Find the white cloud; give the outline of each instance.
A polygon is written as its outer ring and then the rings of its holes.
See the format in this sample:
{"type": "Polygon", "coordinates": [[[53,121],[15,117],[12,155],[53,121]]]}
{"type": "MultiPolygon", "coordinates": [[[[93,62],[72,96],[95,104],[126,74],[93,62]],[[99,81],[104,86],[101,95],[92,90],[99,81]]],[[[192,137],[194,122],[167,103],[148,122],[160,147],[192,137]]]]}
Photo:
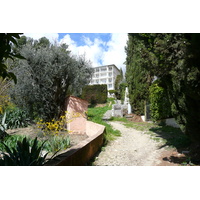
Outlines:
{"type": "Polygon", "coordinates": [[[68,34],[64,36],[64,38],[59,42],[64,43],[65,43],[69,45],[69,49],[71,50],[73,54],[80,55],[85,54],[86,58],[92,62],[93,66],[94,67],[102,65],[115,64],[118,68],[122,68],[124,72],[125,71],[125,67],[124,63],[126,58],[125,50],[124,50],[128,36],[124,33],[125,34],[119,33],[120,34],[115,33],[111,34],[111,40],[107,42],[107,43],[98,38],[97,38],[93,41],[92,41],[87,37],[83,37],[83,42],[84,40],[85,44],[81,46],[78,46],[76,42],[72,40],[68,34]]]}
{"type": "Polygon", "coordinates": [[[64,43],[68,45],[69,46],[69,50],[71,50],[73,54],[77,54],[78,53],[77,48],[77,43],[73,40],[71,38],[69,34],[67,34],[60,40],[60,44],[64,43]]]}
{"type": "Polygon", "coordinates": [[[110,64],[115,64],[118,68],[122,68],[124,72],[125,70],[125,66],[123,63],[125,62],[126,58],[125,48],[128,37],[127,34],[117,33],[112,33],[111,40],[107,43],[108,49],[108,50],[103,53],[102,62],[103,60],[103,65],[110,64]]]}
{"type": "Polygon", "coordinates": [[[69,45],[69,51],[70,49],[72,53],[76,55],[82,55],[84,54],[86,58],[87,59],[91,61],[94,68],[95,67],[101,65],[100,62],[100,60],[103,54],[103,48],[99,45],[106,43],[101,40],[96,38],[93,43],[88,37],[83,37],[83,42],[84,40],[85,44],[86,45],[78,46],[76,42],[72,40],[69,34],[66,34],[63,39],[61,39],[60,43],[67,43],[65,44],[69,45]]]}
{"type": "Polygon", "coordinates": [[[51,43],[55,43],[53,42],[58,41],[59,35],[58,33],[25,33],[23,34],[27,37],[30,37],[36,40],[40,39],[40,38],[44,37],[48,38],[51,43]]]}
{"type": "MultiPolygon", "coordinates": [[[[92,42],[89,37],[87,37],[83,36],[82,40],[85,41],[83,45],[79,46],[76,41],[72,40],[69,34],[67,34],[58,42],[61,43],[65,43],[69,46],[69,50],[71,50],[72,54],[78,55],[82,55],[85,54],[86,59],[90,60],[92,63],[93,67],[104,65],[115,64],[118,68],[122,68],[124,72],[125,70],[125,66],[123,63],[125,62],[126,58],[125,50],[124,50],[128,37],[126,33],[113,33],[112,32],[110,41],[106,42],[99,38],[95,38],[92,42]]],[[[28,37],[30,37],[34,39],[38,39],[42,37],[46,37],[51,41],[49,42],[53,43],[58,40],[59,36],[57,33],[25,33],[24,35],[28,37]]]]}

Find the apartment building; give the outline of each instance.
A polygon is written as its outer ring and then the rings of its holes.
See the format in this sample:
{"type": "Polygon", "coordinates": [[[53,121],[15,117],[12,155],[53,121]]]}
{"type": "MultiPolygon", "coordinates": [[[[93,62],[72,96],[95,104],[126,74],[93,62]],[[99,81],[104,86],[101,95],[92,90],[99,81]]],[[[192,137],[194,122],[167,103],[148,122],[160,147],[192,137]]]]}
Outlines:
{"type": "Polygon", "coordinates": [[[96,67],[94,69],[94,73],[91,80],[90,85],[101,84],[107,84],[107,89],[109,90],[113,90],[115,89],[114,85],[115,85],[116,76],[120,74],[120,70],[113,64],[110,65],[108,65],[96,67]]]}

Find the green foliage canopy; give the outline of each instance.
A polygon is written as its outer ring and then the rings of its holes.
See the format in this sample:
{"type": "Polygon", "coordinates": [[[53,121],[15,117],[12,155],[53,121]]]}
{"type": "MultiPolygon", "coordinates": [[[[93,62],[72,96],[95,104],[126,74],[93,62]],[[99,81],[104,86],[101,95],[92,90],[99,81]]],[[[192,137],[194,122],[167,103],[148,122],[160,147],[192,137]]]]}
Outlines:
{"type": "Polygon", "coordinates": [[[17,47],[17,39],[21,38],[19,33],[0,33],[0,78],[1,76],[4,80],[6,78],[13,79],[16,84],[17,80],[16,77],[13,72],[8,71],[8,67],[6,66],[5,62],[7,59],[11,59],[14,60],[14,58],[18,58],[23,59],[23,58],[20,54],[13,52],[12,48],[12,44],[16,45],[17,47]]]}
{"type": "Polygon", "coordinates": [[[17,76],[18,82],[16,86],[12,88],[11,94],[12,100],[19,106],[24,108],[34,117],[38,116],[48,121],[54,118],[57,119],[61,115],[64,110],[64,105],[66,96],[70,89],[79,94],[82,87],[90,81],[92,70],[91,66],[89,61],[85,60],[85,57],[81,56],[78,57],[72,56],[68,50],[66,45],[60,45],[54,44],[50,45],[44,38],[40,40],[35,42],[27,42],[23,45],[19,51],[27,60],[19,60],[16,62],[14,72],[17,76]],[[40,44],[38,44],[42,41],[45,41],[40,44]]]}
{"type": "Polygon", "coordinates": [[[146,63],[141,56],[141,49],[144,48],[144,44],[133,34],[129,34],[128,37],[129,38],[127,44],[126,48],[125,48],[127,56],[126,61],[126,79],[129,91],[129,97],[133,112],[137,114],[142,115],[144,114],[144,104],[146,99],[148,98],[149,92],[148,88],[149,88],[152,78],[152,77],[149,71],[144,68],[144,65],[146,65],[146,63]]]}
{"type": "MultiPolygon", "coordinates": [[[[145,73],[143,77],[147,85],[148,76],[152,77],[156,76],[159,80],[159,86],[163,87],[166,91],[166,96],[169,100],[171,104],[173,116],[177,119],[178,123],[184,127],[184,131],[189,135],[191,140],[194,142],[200,143],[200,74],[200,47],[199,49],[200,41],[200,34],[185,34],[177,33],[179,34],[171,33],[167,34],[163,33],[164,34],[129,34],[129,39],[127,47],[127,81],[130,87],[129,92],[133,95],[136,91],[134,80],[132,82],[130,77],[135,78],[136,83],[140,85],[144,83],[135,76],[131,75],[137,72],[137,67],[142,69],[138,72],[138,76],[143,73],[145,73]]],[[[142,97],[147,100],[149,96],[146,92],[147,95],[142,97]]],[[[146,91],[149,89],[146,86],[146,91]]],[[[142,96],[142,91],[139,96],[142,96]]]]}
{"type": "Polygon", "coordinates": [[[150,102],[151,118],[155,121],[168,118],[171,117],[171,106],[168,98],[167,97],[166,89],[165,89],[158,85],[158,83],[155,83],[150,86],[150,93],[149,98],[150,102]]]}

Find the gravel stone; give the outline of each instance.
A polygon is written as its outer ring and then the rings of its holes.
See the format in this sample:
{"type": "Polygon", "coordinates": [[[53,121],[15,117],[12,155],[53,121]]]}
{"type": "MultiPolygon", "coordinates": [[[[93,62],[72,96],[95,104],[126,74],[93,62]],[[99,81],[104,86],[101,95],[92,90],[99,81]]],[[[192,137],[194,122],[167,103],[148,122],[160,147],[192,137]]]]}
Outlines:
{"type": "Polygon", "coordinates": [[[160,155],[163,150],[158,148],[160,147],[159,142],[157,142],[151,139],[149,135],[145,134],[141,131],[138,131],[132,128],[127,128],[121,123],[123,122],[107,122],[113,126],[113,128],[119,130],[121,133],[121,137],[116,138],[116,140],[112,141],[105,147],[104,151],[101,151],[97,158],[96,159],[93,163],[94,166],[154,166],[160,163],[159,159],[158,159],[160,155]]]}

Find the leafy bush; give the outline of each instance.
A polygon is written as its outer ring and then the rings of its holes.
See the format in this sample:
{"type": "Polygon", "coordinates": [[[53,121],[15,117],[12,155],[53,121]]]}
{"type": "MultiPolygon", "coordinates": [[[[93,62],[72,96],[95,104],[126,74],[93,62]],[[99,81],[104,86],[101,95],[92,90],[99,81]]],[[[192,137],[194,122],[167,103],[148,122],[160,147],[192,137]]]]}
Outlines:
{"type": "Polygon", "coordinates": [[[8,126],[8,129],[20,128],[27,127],[29,124],[29,118],[28,113],[24,110],[14,107],[16,108],[11,109],[7,109],[6,112],[7,113],[6,122],[8,126]]]}
{"type": "Polygon", "coordinates": [[[150,104],[151,116],[154,121],[161,120],[159,119],[164,119],[170,117],[171,117],[171,106],[167,97],[167,94],[165,89],[160,86],[156,83],[155,83],[150,86],[150,104]]]}
{"type": "Polygon", "coordinates": [[[109,90],[107,91],[111,94],[115,94],[116,92],[116,90],[109,90]]]}
{"type": "Polygon", "coordinates": [[[82,98],[86,100],[90,103],[92,104],[101,103],[106,103],[107,99],[107,85],[105,84],[101,84],[103,85],[87,85],[87,86],[83,88],[82,94],[82,98]]]}
{"type": "MultiPolygon", "coordinates": [[[[6,106],[7,106],[8,102],[9,102],[9,98],[8,95],[0,95],[0,114],[3,114],[6,106]]],[[[0,88],[2,86],[0,83],[0,88]]]]}
{"type": "Polygon", "coordinates": [[[12,148],[8,147],[7,145],[3,143],[5,147],[6,151],[6,153],[3,153],[3,157],[0,161],[0,165],[9,166],[39,166],[44,165],[46,157],[48,153],[47,153],[43,156],[41,156],[41,151],[42,153],[43,147],[45,142],[42,143],[42,145],[38,145],[38,142],[36,137],[31,146],[30,142],[27,140],[26,136],[21,143],[20,141],[17,142],[17,146],[12,148]]]}
{"type": "Polygon", "coordinates": [[[123,83],[125,82],[122,83],[119,85],[120,97],[122,104],[124,102],[125,96],[125,90],[127,86],[127,83],[123,83]]]}

